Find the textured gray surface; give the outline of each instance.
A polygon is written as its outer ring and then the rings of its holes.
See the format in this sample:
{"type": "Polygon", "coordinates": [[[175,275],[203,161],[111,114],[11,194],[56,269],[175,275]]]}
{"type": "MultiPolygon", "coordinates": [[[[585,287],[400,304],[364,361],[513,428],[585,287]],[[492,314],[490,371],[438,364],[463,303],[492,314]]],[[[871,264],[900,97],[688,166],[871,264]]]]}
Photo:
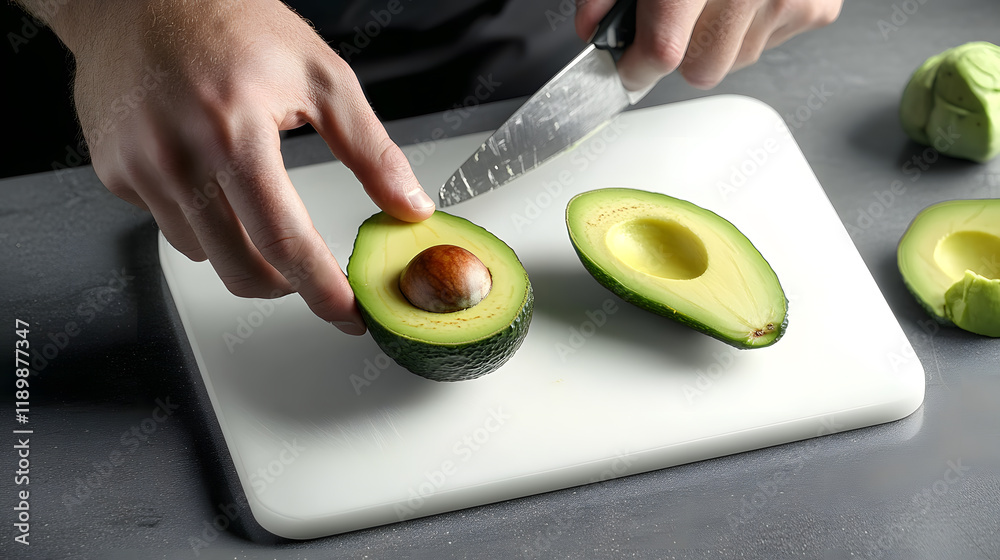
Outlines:
{"type": "MultiPolygon", "coordinates": [[[[248,521],[239,496],[229,494],[233,466],[224,452],[162,287],[154,247],[155,231],[146,216],[104,192],[90,169],[0,181],[0,318],[9,325],[16,316],[32,323],[33,344],[66,342],[32,380],[31,547],[13,543],[14,457],[12,380],[0,394],[2,452],[0,558],[620,558],[847,558],[970,559],[1000,558],[1000,342],[953,330],[924,331],[926,317],[903,287],[894,263],[894,247],[910,220],[922,207],[949,198],[1000,197],[1000,160],[981,166],[941,158],[916,177],[906,163],[924,149],[906,141],[895,120],[898,96],[911,71],[929,55],[970,40],[1000,41],[1000,6],[994,0],[849,2],[839,22],[766,54],[756,66],[733,75],[712,93],[738,93],[760,98],[783,114],[927,371],[927,396],[921,410],[899,422],[586,486],[308,542],[275,542],[248,521]],[[879,20],[890,22],[895,8],[912,12],[897,30],[880,33],[879,20]],[[168,398],[177,411],[156,423],[152,410],[168,398]],[[886,194],[893,180],[903,181],[906,190],[890,200],[886,194]],[[62,336],[70,322],[77,323],[79,334],[62,336]],[[209,528],[214,519],[230,528],[219,533],[209,528]],[[238,519],[218,518],[220,507],[238,519]]],[[[445,123],[439,114],[390,124],[390,131],[401,144],[427,138],[445,123]]],[[[290,166],[330,159],[317,138],[297,138],[283,147],[290,166]]],[[[476,110],[459,131],[481,131],[496,126],[516,105],[502,102],[476,110]]],[[[704,95],[669,77],[648,97],[647,105],[704,95]]],[[[817,352],[850,351],[850,324],[841,340],[816,340],[817,352]]],[[[0,332],[3,347],[13,347],[12,331],[0,332]]]]}

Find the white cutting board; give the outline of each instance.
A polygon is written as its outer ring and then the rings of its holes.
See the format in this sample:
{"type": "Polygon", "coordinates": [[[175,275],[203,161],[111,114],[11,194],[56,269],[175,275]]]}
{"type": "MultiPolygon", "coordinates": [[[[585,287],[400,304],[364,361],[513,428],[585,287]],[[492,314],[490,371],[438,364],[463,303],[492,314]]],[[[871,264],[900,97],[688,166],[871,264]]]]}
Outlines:
{"type": "MultiPolygon", "coordinates": [[[[522,348],[503,368],[478,380],[442,384],[413,375],[390,362],[369,337],[348,337],[311,315],[296,295],[272,302],[230,296],[208,263],[191,263],[160,238],[162,267],[254,515],[262,527],[287,538],[312,538],[537,493],[894,420],[912,413],[923,402],[923,369],[822,189],[777,112],[758,101],[739,96],[719,96],[627,113],[577,148],[503,188],[449,209],[495,233],[517,252],[536,290],[534,317],[522,348]],[[625,303],[599,286],[585,271],[571,247],[564,224],[565,204],[577,192],[608,186],[625,186],[667,193],[709,208],[734,223],[772,264],[790,300],[788,333],[773,347],[741,351],[625,303]]],[[[340,264],[346,265],[358,224],[377,210],[350,172],[338,161],[290,170],[289,175],[340,264]]],[[[423,185],[431,194],[486,137],[480,134],[403,148],[423,185]]]]}

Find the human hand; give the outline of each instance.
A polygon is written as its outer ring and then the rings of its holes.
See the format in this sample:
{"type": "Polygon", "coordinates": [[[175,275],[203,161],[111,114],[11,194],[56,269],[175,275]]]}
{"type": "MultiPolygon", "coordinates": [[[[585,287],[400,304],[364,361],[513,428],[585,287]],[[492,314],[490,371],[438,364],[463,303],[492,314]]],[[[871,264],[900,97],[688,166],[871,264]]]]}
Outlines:
{"type": "Polygon", "coordinates": [[[391,140],[369,106],[351,69],[306,23],[277,0],[183,2],[162,0],[147,3],[73,0],[49,23],[76,56],[75,102],[97,175],[114,195],[150,211],[170,244],[195,261],[208,259],[229,290],[238,296],[265,298],[298,291],[315,314],[350,334],[363,334],[365,328],[344,273],[314,227],[285,170],[279,148],[279,131],[311,123],[340,160],[353,171],[375,203],[388,213],[407,222],[429,218],[435,207],[421,188],[401,150],[391,140]]]}
{"type": "MultiPolygon", "coordinates": [[[[643,89],[678,68],[685,80],[695,87],[709,89],[718,84],[728,72],[748,66],[757,61],[763,50],[779,45],[797,34],[831,24],[839,14],[842,0],[638,0],[636,37],[617,64],[625,88],[635,91],[643,89]]],[[[616,0],[577,0],[576,29],[581,38],[588,39],[602,18],[609,10],[616,0]]]]}

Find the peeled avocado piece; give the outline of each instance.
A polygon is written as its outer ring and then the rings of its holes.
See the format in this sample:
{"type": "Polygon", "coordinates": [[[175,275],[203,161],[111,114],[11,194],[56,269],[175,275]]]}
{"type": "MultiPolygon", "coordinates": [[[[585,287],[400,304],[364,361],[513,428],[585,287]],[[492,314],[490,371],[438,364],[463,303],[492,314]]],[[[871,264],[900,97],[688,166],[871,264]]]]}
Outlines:
{"type": "Polygon", "coordinates": [[[945,308],[948,316],[954,324],[968,331],[992,337],[1000,337],[1000,279],[995,278],[989,279],[967,269],[962,280],[954,284],[945,294],[945,308]]]}
{"type": "Polygon", "coordinates": [[[903,92],[900,108],[901,123],[908,136],[918,143],[931,146],[946,155],[982,162],[994,158],[1000,151],[1000,47],[989,42],[972,42],[950,49],[928,59],[916,70],[903,92]]]}
{"type": "Polygon", "coordinates": [[[933,317],[943,324],[952,324],[968,331],[992,337],[1000,337],[1000,199],[951,200],[931,206],[917,215],[900,241],[897,252],[898,265],[907,288],[933,317]]]}
{"type": "Polygon", "coordinates": [[[671,318],[738,348],[758,348],[773,344],[784,334],[787,324],[787,299],[774,271],[749,240],[731,223],[714,213],[689,202],[661,194],[626,188],[608,188],[582,193],[568,203],[566,219],[571,241],[584,266],[597,281],[626,301],[658,314],[671,318]]]}
{"type": "Polygon", "coordinates": [[[514,252],[506,244],[484,229],[464,219],[438,211],[427,220],[417,223],[403,222],[380,212],[367,219],[360,227],[347,268],[348,278],[369,331],[382,350],[400,365],[412,372],[436,381],[456,381],[476,378],[496,370],[516,352],[527,333],[533,310],[533,293],[527,274],[514,252]],[[492,286],[487,295],[475,305],[466,309],[444,313],[428,311],[417,307],[406,299],[399,287],[401,273],[414,257],[426,249],[443,244],[453,245],[471,252],[487,267],[492,278],[492,286]]]}

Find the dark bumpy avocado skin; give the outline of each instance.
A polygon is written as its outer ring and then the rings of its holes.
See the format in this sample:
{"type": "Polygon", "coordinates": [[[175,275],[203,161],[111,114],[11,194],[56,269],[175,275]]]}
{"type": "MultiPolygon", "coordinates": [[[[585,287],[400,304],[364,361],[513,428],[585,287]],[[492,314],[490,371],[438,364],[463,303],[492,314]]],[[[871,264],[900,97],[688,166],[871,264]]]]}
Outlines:
{"type": "Polygon", "coordinates": [[[516,319],[507,327],[485,338],[461,344],[428,346],[424,343],[394,333],[372,318],[363,306],[358,306],[373,338],[382,350],[398,364],[411,372],[435,381],[460,381],[478,378],[497,369],[513,356],[526,337],[533,310],[533,292],[530,283],[526,295],[516,319]]]}
{"type": "Polygon", "coordinates": [[[347,267],[349,281],[358,296],[356,302],[371,335],[382,350],[399,365],[413,373],[435,381],[458,381],[474,379],[495,371],[516,353],[526,336],[532,316],[534,299],[530,279],[513,250],[501,240],[483,228],[463,218],[437,211],[433,219],[444,219],[453,224],[457,223],[479,232],[505,251],[510,253],[508,265],[524,278],[524,289],[521,301],[513,297],[505,307],[513,318],[508,325],[496,324],[496,330],[482,329],[483,334],[478,338],[449,343],[422,338],[421,333],[404,334],[393,328],[391,315],[380,319],[373,310],[366,307],[366,299],[358,289],[365,285],[354,274],[354,268],[363,264],[370,255],[359,249],[364,228],[382,223],[386,218],[381,212],[370,217],[361,225],[347,267]]]}
{"type": "Polygon", "coordinates": [[[760,348],[771,346],[783,337],[788,325],[788,314],[786,311],[784,319],[778,331],[778,335],[766,343],[762,344],[739,344],[707,326],[691,319],[668,306],[640,296],[596,265],[591,261],[589,257],[573,244],[576,251],[586,270],[603,286],[629,303],[656,314],[671,319],[739,349],[760,348]]]}

